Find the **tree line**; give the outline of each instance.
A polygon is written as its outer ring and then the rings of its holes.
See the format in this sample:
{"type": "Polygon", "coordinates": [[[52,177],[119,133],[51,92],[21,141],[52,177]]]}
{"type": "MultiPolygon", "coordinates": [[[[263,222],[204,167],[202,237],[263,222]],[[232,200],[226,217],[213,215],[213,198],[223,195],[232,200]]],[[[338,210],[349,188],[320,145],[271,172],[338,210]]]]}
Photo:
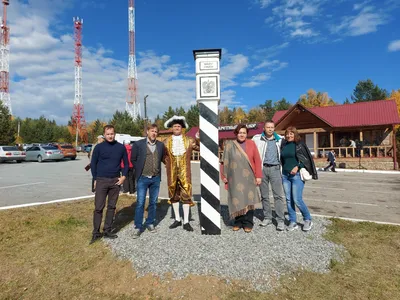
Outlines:
{"type": "MultiPolygon", "coordinates": [[[[48,119],[42,116],[37,119],[29,118],[22,119],[18,117],[14,118],[10,116],[7,108],[0,103],[0,145],[6,145],[28,143],[42,143],[49,142],[72,143],[75,141],[75,131],[72,120],[66,125],[59,125],[53,120],[48,119]]],[[[231,125],[241,123],[253,123],[262,122],[272,118],[277,111],[288,109],[293,105],[284,98],[276,101],[268,99],[263,103],[246,111],[244,108],[239,106],[231,108],[227,107],[222,107],[219,112],[220,124],[227,125],[231,125]]],[[[114,125],[117,133],[125,133],[134,136],[142,136],[145,131],[146,120],[140,118],[133,120],[127,112],[116,111],[109,121],[97,119],[87,124],[88,142],[91,143],[95,142],[97,136],[103,134],[103,127],[108,123],[114,125]]],[[[386,90],[381,88],[369,79],[359,81],[353,91],[352,95],[342,103],[346,104],[387,99],[395,99],[397,104],[399,114],[400,116],[400,90],[395,90],[390,93],[386,90]]],[[[156,123],[160,129],[164,129],[164,122],[174,115],[178,115],[185,116],[189,127],[195,127],[199,126],[199,109],[197,105],[192,105],[186,111],[182,106],[178,108],[169,107],[163,114],[159,114],[152,120],[147,120],[147,122],[156,123]]],[[[334,106],[338,104],[325,92],[319,92],[311,89],[299,97],[297,101],[306,107],[334,106]]],[[[398,130],[398,135],[400,139],[400,130],[398,130]]]]}

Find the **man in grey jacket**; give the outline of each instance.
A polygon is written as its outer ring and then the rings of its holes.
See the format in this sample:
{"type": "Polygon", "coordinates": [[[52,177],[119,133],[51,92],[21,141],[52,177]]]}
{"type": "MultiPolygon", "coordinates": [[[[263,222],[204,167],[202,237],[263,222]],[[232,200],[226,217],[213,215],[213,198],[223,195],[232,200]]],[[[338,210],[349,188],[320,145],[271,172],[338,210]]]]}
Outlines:
{"type": "Polygon", "coordinates": [[[263,207],[264,219],[260,226],[268,226],[273,224],[272,219],[272,211],[269,198],[269,185],[271,185],[272,192],[273,194],[277,225],[276,229],[279,231],[285,230],[284,223],[285,197],[282,182],[280,159],[280,149],[282,141],[282,137],[275,133],[275,125],[273,121],[267,120],[264,125],[264,131],[260,134],[254,136],[252,140],[256,143],[262,161],[263,177],[260,187],[262,203],[263,207]]]}

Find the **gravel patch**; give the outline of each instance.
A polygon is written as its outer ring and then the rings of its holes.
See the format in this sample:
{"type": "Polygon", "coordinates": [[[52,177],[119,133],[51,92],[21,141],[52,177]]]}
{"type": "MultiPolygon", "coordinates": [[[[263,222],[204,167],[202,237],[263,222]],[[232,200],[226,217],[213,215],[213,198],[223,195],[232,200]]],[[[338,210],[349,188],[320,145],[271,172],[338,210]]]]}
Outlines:
{"type": "MultiPolygon", "coordinates": [[[[163,203],[158,209],[158,216],[157,233],[151,233],[146,231],[137,239],[132,239],[133,227],[133,222],[118,232],[118,239],[105,241],[118,257],[130,260],[139,277],[150,273],[162,277],[167,273],[171,273],[175,279],[181,279],[190,274],[199,275],[217,276],[225,279],[229,283],[232,279],[249,281],[256,290],[265,291],[275,287],[280,276],[300,270],[306,270],[323,273],[328,272],[331,260],[342,261],[343,247],[326,240],[322,237],[330,221],[326,219],[313,217],[314,226],[310,232],[303,232],[300,225],[298,230],[280,232],[276,231],[275,226],[259,227],[260,220],[255,217],[255,225],[252,233],[246,233],[242,230],[233,232],[227,219],[227,208],[223,207],[223,215],[225,222],[221,220],[222,232],[220,236],[201,235],[198,210],[200,205],[191,208],[191,224],[196,231],[187,233],[183,228],[169,229],[169,225],[173,222],[171,207],[163,203]]],[[[256,210],[256,216],[262,212],[256,210]]]]}

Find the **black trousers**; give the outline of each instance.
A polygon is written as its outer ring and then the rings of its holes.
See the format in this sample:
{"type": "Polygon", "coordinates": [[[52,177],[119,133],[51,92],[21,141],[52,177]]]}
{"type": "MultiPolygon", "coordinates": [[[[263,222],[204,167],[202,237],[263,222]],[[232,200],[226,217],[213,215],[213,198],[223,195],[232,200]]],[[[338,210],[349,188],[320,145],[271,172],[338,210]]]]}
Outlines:
{"type": "Polygon", "coordinates": [[[133,168],[129,168],[128,174],[126,179],[123,184],[123,192],[126,193],[134,194],[136,191],[134,170],[133,168]]]}
{"type": "Polygon", "coordinates": [[[237,226],[241,228],[253,228],[254,223],[253,220],[254,214],[254,210],[250,210],[244,215],[240,215],[242,216],[235,217],[234,224],[234,226],[237,226]]]}
{"type": "Polygon", "coordinates": [[[95,208],[93,218],[93,235],[100,235],[100,230],[103,214],[103,210],[106,204],[107,196],[108,198],[107,208],[103,232],[110,232],[115,212],[117,202],[119,195],[120,190],[120,186],[115,184],[119,178],[103,178],[101,177],[96,179],[95,204],[95,208]]]}
{"type": "Polygon", "coordinates": [[[334,173],[335,171],[336,163],[334,162],[330,162],[330,164],[326,167],[324,169],[326,172],[331,166],[332,168],[331,169],[334,173]]]}

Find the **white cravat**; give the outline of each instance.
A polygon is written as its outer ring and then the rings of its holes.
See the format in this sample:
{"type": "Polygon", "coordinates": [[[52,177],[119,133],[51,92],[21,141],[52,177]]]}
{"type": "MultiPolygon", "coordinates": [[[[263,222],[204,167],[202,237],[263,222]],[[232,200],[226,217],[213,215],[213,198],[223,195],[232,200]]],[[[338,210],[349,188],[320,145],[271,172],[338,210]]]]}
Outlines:
{"type": "Polygon", "coordinates": [[[172,138],[173,138],[172,143],[172,153],[174,156],[178,156],[183,155],[186,151],[182,135],[177,136],[173,135],[172,138]]]}

